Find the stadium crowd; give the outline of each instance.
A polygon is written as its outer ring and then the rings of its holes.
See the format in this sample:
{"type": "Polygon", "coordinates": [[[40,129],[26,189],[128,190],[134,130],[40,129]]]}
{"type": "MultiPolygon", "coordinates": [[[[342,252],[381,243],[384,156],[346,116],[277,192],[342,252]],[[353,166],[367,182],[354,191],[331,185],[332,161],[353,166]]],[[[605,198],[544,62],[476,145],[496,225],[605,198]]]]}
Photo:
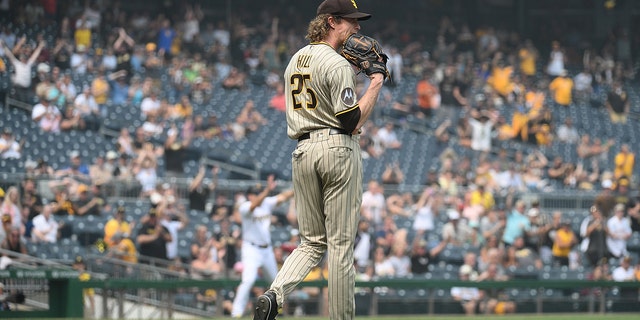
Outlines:
{"type": "MultiPolygon", "coordinates": [[[[446,16],[441,19],[430,48],[419,37],[404,32],[399,38],[379,30],[370,31],[386,46],[392,78],[380,98],[376,119],[368,123],[361,138],[364,158],[380,161],[385,152],[404,149],[398,131],[418,127],[423,139],[436,139],[436,165],[424,174],[424,189],[419,193],[387,191],[385,187],[403,184],[405,172],[397,163],[388,163],[382,175],[368,182],[363,198],[354,262],[360,279],[425,274],[442,260],[455,265],[461,279],[473,281],[508,280],[514,268],[542,270],[546,266],[576,268],[587,266],[590,278],[640,282],[639,252],[626,249],[630,238],[640,232],[640,202],[636,195],[637,178],[633,145],[617,142],[611,137],[596,137],[576,128],[571,117],[557,117],[558,111],[576,104],[601,108],[612,126],[631,126],[628,86],[635,81],[635,45],[626,30],[614,30],[603,45],[565,48],[561,38],[549,44],[537,44],[512,31],[486,26],[474,28],[446,16]],[[521,196],[530,192],[548,192],[558,188],[599,192],[579,227],[569,221],[562,211],[547,212],[538,201],[521,196]],[[572,145],[578,159],[569,159],[547,151],[554,140],[572,145]],[[410,94],[394,100],[392,92],[413,77],[419,79],[410,94]],[[506,150],[501,142],[535,147],[506,150]],[[436,128],[428,127],[429,119],[442,119],[436,128]],[[443,252],[460,253],[450,259],[443,252]]],[[[173,262],[165,266],[197,278],[239,275],[241,232],[236,205],[246,195],[218,193],[217,179],[221,168],[201,165],[195,175],[186,176],[182,164],[187,158],[198,159],[203,154],[190,144],[196,138],[238,141],[251,138],[268,121],[260,108],[285,109],[281,76],[284,63],[305,41],[290,24],[284,27],[275,12],[262,11],[263,19],[208,19],[198,4],[176,4],[171,16],[149,10],[133,12],[122,11],[120,2],[87,1],[85,6],[54,10],[44,1],[14,2],[4,11],[0,44],[0,72],[10,76],[10,84],[2,94],[33,105],[30,116],[41,131],[53,135],[82,130],[100,131],[109,115],[123,109],[139,111],[140,126],[119,128],[113,149],[102,150],[96,159],[84,159],[78,149],[67,153],[68,167],[54,169],[43,160],[34,161],[23,154],[21,138],[6,125],[0,138],[0,158],[25,161],[24,180],[0,190],[1,248],[29,255],[27,243],[55,243],[74,233],[61,219],[67,215],[109,217],[99,242],[106,255],[131,263],[149,263],[147,257],[173,262]],[[237,118],[220,124],[212,98],[218,90],[235,90],[251,97],[249,83],[269,87],[273,96],[267,101],[248,100],[237,107],[237,118]],[[128,210],[108,198],[114,181],[125,183],[140,198],[151,202],[150,210],[138,220],[132,220],[128,210]],[[190,222],[190,210],[197,210],[220,227],[214,230],[190,222]],[[178,237],[190,226],[194,235],[187,255],[178,252],[178,237]],[[161,182],[164,177],[189,178],[188,194],[180,194],[176,186],[161,182]],[[14,33],[15,26],[26,26],[41,31],[31,35],[14,33]],[[43,197],[36,182],[46,178],[49,197],[43,197]],[[207,106],[208,114],[194,113],[194,105],[207,106]],[[55,31],[44,28],[46,22],[55,25],[55,31]]],[[[450,294],[461,302],[465,312],[515,313],[515,304],[477,289],[455,287],[450,294]]],[[[273,216],[273,225],[291,229],[291,239],[274,248],[280,264],[299,242],[293,202],[282,216],[273,216]]],[[[295,294],[303,298],[320,294],[308,287],[295,294]]],[[[321,265],[308,279],[322,279],[321,265]]]]}

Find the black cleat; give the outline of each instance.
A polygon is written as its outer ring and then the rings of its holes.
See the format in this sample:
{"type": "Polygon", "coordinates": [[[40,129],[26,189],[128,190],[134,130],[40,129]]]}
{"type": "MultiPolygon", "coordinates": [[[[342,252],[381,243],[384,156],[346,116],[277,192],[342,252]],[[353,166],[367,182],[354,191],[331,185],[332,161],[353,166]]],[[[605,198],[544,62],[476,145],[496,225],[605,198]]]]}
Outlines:
{"type": "Polygon", "coordinates": [[[258,297],[255,306],[255,311],[254,315],[253,320],[275,320],[279,311],[276,298],[275,292],[271,291],[267,291],[258,297]]]}

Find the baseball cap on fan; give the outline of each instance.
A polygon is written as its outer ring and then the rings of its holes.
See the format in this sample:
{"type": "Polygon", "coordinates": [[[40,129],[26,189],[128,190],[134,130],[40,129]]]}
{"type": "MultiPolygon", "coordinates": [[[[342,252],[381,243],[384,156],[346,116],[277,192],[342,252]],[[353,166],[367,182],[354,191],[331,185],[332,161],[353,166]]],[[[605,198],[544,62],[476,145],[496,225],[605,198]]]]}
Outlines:
{"type": "Polygon", "coordinates": [[[325,0],[318,6],[317,11],[317,15],[324,14],[330,14],[336,16],[347,18],[354,18],[361,21],[371,18],[371,14],[359,12],[355,0],[325,0]]]}

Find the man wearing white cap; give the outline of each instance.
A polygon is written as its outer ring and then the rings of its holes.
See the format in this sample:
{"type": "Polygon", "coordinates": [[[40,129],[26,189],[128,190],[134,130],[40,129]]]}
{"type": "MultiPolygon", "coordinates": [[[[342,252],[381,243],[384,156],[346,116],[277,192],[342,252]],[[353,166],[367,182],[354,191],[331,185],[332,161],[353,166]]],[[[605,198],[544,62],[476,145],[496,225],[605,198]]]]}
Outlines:
{"type": "Polygon", "coordinates": [[[48,95],[44,99],[40,99],[39,103],[38,103],[33,107],[31,115],[33,121],[37,123],[41,130],[48,132],[52,132],[56,133],[60,131],[60,123],[62,119],[62,115],[59,109],[50,101],[50,97],[48,95]]]}
{"type": "Polygon", "coordinates": [[[607,222],[607,236],[606,241],[607,247],[611,255],[617,258],[627,255],[627,240],[631,237],[632,233],[629,219],[625,215],[626,208],[624,204],[620,203],[614,207],[614,214],[607,222]]]}
{"type": "Polygon", "coordinates": [[[600,211],[604,217],[609,217],[613,213],[613,209],[616,203],[615,197],[613,193],[613,186],[612,177],[606,171],[602,176],[601,181],[602,179],[601,185],[602,189],[599,193],[594,200],[594,204],[600,211]]]}
{"type": "Polygon", "coordinates": [[[7,159],[11,158],[18,159],[21,157],[21,148],[20,144],[16,141],[12,132],[10,128],[5,127],[0,138],[0,158],[7,159]]]}
{"type": "MultiPolygon", "coordinates": [[[[475,314],[478,306],[478,302],[483,298],[482,292],[476,287],[451,287],[451,295],[454,300],[460,302],[464,310],[466,315],[471,315],[475,314]]],[[[464,281],[470,281],[470,277],[473,272],[472,266],[467,265],[463,265],[459,270],[459,280],[464,281]]]]}
{"type": "Polygon", "coordinates": [[[454,209],[448,209],[447,214],[449,221],[443,226],[442,231],[442,235],[443,241],[450,243],[457,246],[464,245],[462,244],[466,243],[474,244],[473,230],[468,227],[466,221],[461,221],[461,217],[459,212],[454,209]]]}
{"type": "Polygon", "coordinates": [[[113,176],[113,174],[117,166],[116,160],[117,160],[119,156],[117,152],[113,150],[109,150],[106,154],[105,159],[106,159],[106,163],[104,164],[105,170],[109,171],[113,176]]]}

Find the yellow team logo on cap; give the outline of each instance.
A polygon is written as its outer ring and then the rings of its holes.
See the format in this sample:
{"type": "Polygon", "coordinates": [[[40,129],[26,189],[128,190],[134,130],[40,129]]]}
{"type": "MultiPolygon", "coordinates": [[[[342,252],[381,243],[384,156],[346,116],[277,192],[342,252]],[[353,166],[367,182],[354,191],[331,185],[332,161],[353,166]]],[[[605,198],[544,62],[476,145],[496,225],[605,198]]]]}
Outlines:
{"type": "Polygon", "coordinates": [[[358,8],[356,3],[355,0],[351,0],[351,1],[353,5],[356,9],[358,8]]]}

